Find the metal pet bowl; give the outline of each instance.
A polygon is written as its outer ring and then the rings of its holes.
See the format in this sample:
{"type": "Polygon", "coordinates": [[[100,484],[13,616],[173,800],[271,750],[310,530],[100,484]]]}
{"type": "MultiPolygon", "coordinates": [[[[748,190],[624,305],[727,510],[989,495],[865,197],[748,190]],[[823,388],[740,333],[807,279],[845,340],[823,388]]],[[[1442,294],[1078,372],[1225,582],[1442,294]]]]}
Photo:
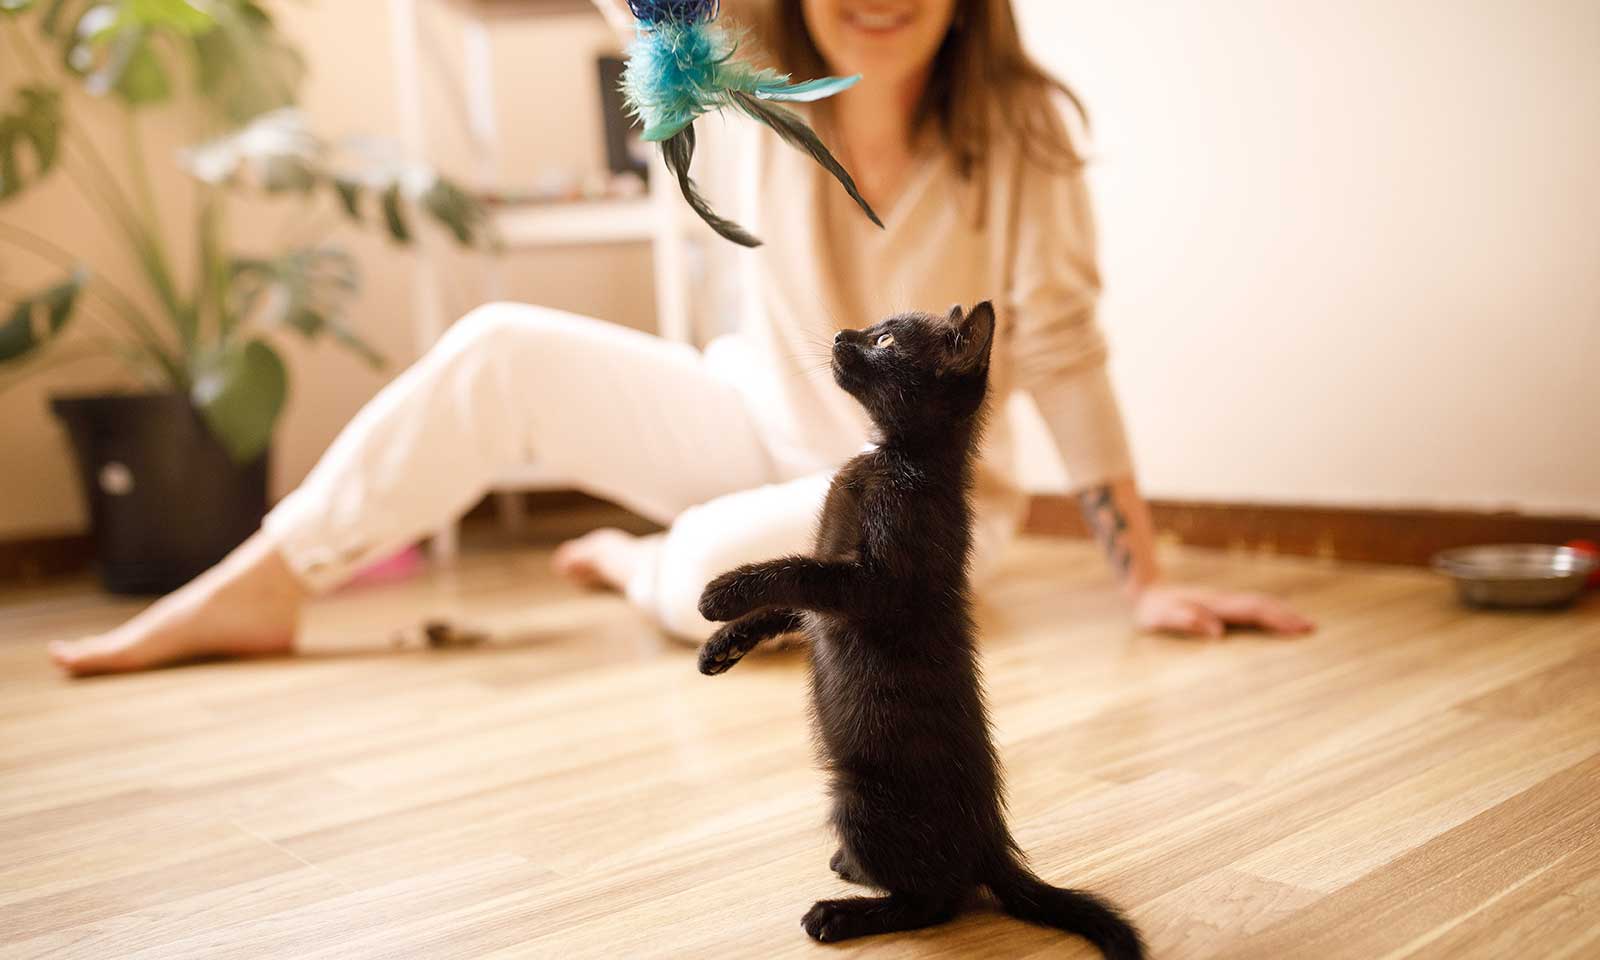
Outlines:
{"type": "Polygon", "coordinates": [[[1501,544],[1457,548],[1440,552],[1432,558],[1433,568],[1452,578],[1463,602],[1471,606],[1501,608],[1555,607],[1571,603],[1583,591],[1587,577],[1600,563],[1593,557],[1568,547],[1532,544],[1501,544]]]}

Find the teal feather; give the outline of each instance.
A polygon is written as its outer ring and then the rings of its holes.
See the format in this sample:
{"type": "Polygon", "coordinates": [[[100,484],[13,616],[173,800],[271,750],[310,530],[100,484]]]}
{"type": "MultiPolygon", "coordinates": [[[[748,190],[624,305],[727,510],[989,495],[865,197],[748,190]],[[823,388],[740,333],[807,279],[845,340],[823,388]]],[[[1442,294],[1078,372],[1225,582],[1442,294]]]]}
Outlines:
{"type": "Polygon", "coordinates": [[[758,246],[761,242],[735,223],[717,216],[688,175],[696,141],[692,125],[700,115],[732,107],[771,127],[787,143],[808,153],[839,181],[874,224],[883,225],[856,187],[852,178],[800,116],[774,102],[810,102],[832,96],[856,84],[861,76],[824,78],[798,83],[776,70],[752,67],[733,58],[738,44],[728,31],[711,21],[717,5],[712,0],[640,0],[658,19],[640,25],[621,83],[631,111],[641,123],[644,140],[660,143],[665,163],[692,209],[720,235],[743,246],[758,246]]]}
{"type": "Polygon", "coordinates": [[[788,84],[786,76],[778,83],[764,83],[756,85],[751,92],[761,99],[773,101],[811,102],[832,96],[854,86],[861,78],[860,74],[847,77],[827,77],[796,84],[788,84]]]}
{"type": "Polygon", "coordinates": [[[623,78],[623,89],[631,108],[643,123],[645,139],[654,142],[663,141],[678,133],[700,115],[720,108],[725,101],[726,82],[723,69],[735,46],[724,30],[709,24],[671,25],[641,31],[632,47],[623,78]]]}

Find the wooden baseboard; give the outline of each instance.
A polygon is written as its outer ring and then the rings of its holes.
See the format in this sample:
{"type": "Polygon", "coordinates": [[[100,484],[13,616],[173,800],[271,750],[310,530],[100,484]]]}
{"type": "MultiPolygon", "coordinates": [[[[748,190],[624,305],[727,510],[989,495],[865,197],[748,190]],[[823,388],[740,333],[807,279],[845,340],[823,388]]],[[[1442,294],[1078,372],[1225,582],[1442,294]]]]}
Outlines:
{"type": "MultiPolygon", "coordinates": [[[[1425,565],[1438,550],[1474,544],[1518,542],[1559,543],[1578,538],[1600,541],[1600,518],[1487,512],[1201,502],[1152,499],[1152,516],[1159,536],[1191,546],[1332,559],[1348,562],[1425,565]]],[[[1028,531],[1047,535],[1088,536],[1076,500],[1066,495],[1044,495],[1033,498],[1026,523],[1028,531]]]]}
{"type": "MultiPolygon", "coordinates": [[[[1190,546],[1326,558],[1348,562],[1423,565],[1438,550],[1477,543],[1514,542],[1560,543],[1575,538],[1600,542],[1600,518],[1461,511],[1410,510],[1156,500],[1150,501],[1158,535],[1190,546]]],[[[87,570],[93,561],[93,541],[84,533],[0,540],[0,584],[34,583],[87,570]]],[[[1087,535],[1076,501],[1066,495],[1042,495],[1034,497],[1024,526],[1030,533],[1076,537],[1087,535]]],[[[609,509],[605,503],[576,492],[553,491],[527,495],[529,513],[609,509]]],[[[469,520],[487,522],[495,514],[488,499],[468,513],[469,520]]]]}
{"type": "Polygon", "coordinates": [[[83,572],[92,565],[94,552],[93,543],[88,534],[63,534],[52,536],[33,536],[10,539],[0,538],[0,584],[32,584],[59,577],[83,572]]]}

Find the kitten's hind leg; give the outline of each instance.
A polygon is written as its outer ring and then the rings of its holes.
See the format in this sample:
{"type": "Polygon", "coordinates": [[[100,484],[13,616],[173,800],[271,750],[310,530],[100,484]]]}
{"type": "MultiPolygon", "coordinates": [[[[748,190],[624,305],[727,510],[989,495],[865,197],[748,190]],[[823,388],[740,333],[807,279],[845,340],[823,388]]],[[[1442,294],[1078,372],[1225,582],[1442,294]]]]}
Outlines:
{"type": "Polygon", "coordinates": [[[849,856],[845,849],[841,847],[835,851],[830,860],[829,867],[838,876],[847,882],[869,886],[873,885],[849,856]]]}
{"type": "Polygon", "coordinates": [[[817,901],[802,920],[802,925],[810,937],[821,942],[835,942],[860,937],[922,928],[947,921],[956,915],[958,904],[957,899],[939,899],[907,894],[893,894],[879,898],[853,898],[817,901]]]}
{"type": "Polygon", "coordinates": [[[698,667],[702,674],[713,675],[722,673],[729,669],[762,641],[771,637],[800,630],[803,626],[803,615],[794,611],[777,609],[759,611],[723,626],[701,648],[698,667]]]}

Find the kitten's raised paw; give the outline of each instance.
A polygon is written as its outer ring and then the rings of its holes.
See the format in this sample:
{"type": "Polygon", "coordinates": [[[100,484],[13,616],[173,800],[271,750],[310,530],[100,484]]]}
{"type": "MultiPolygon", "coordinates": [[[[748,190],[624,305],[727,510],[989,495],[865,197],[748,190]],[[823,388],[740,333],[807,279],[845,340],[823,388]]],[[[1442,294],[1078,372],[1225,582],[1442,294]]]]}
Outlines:
{"type": "Polygon", "coordinates": [[[734,570],[718,576],[707,585],[700,598],[698,608],[701,615],[709,621],[722,622],[736,619],[749,611],[752,607],[747,595],[747,577],[742,570],[734,570]]]}
{"type": "Polygon", "coordinates": [[[702,646],[699,654],[698,667],[700,673],[710,676],[717,675],[725,672],[741,660],[748,651],[729,637],[730,627],[724,627],[702,646]]]}

